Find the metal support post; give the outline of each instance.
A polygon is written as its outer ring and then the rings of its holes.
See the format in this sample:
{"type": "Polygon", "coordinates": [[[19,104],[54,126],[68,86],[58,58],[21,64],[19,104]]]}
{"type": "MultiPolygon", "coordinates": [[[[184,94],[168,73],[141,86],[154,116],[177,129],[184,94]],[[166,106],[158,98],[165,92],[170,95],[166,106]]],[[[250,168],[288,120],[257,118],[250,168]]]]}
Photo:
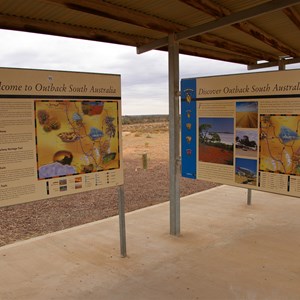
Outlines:
{"type": "Polygon", "coordinates": [[[247,191],[247,205],[251,205],[251,204],[252,196],[251,198],[252,194],[252,190],[251,189],[247,189],[248,193],[247,191]]]}
{"type": "Polygon", "coordinates": [[[179,135],[179,129],[180,125],[179,118],[179,43],[175,41],[175,34],[170,34],[168,39],[169,71],[169,158],[170,156],[169,165],[169,178],[170,218],[170,234],[178,236],[180,233],[180,191],[179,187],[180,169],[179,146],[180,148],[179,135]]]}
{"type": "Polygon", "coordinates": [[[286,69],[285,64],[285,60],[286,59],[282,58],[279,60],[278,69],[280,71],[285,70],[286,69]]]}
{"type": "Polygon", "coordinates": [[[124,185],[120,185],[118,191],[118,200],[119,218],[119,222],[120,242],[120,252],[122,257],[126,257],[127,256],[126,247],[126,239],[125,220],[125,203],[124,198],[125,200],[124,193],[124,185]]]}

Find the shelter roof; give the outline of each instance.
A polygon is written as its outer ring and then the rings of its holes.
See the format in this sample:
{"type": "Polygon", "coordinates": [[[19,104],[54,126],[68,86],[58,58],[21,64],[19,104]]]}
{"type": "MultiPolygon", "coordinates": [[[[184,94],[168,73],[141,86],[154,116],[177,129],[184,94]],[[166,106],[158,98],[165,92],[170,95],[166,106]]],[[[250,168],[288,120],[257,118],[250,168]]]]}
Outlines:
{"type": "Polygon", "coordinates": [[[0,28],[76,38],[134,46],[141,52],[151,49],[167,50],[167,35],[174,33],[175,38],[179,43],[180,53],[249,65],[255,65],[262,62],[276,65],[282,59],[292,62],[298,62],[300,57],[300,44],[298,40],[300,31],[300,1],[290,0],[281,1],[251,0],[156,0],[149,1],[142,0],[13,0],[0,0],[0,28]]]}

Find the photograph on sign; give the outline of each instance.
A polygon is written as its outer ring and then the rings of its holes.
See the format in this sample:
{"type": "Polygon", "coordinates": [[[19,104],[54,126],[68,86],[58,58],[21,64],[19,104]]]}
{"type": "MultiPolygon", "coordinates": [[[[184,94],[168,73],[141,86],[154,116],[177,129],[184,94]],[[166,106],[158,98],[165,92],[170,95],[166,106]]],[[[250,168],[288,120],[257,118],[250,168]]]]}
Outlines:
{"type": "Polygon", "coordinates": [[[235,148],[235,155],[238,156],[243,156],[251,158],[256,158],[258,154],[258,132],[257,130],[247,129],[236,129],[235,148]]]}
{"type": "Polygon", "coordinates": [[[258,126],[258,102],[256,101],[251,101],[247,102],[236,102],[236,127],[239,128],[257,128],[258,126]]]}
{"type": "Polygon", "coordinates": [[[222,164],[233,165],[233,159],[234,125],[234,118],[199,118],[199,161],[222,164]]]}

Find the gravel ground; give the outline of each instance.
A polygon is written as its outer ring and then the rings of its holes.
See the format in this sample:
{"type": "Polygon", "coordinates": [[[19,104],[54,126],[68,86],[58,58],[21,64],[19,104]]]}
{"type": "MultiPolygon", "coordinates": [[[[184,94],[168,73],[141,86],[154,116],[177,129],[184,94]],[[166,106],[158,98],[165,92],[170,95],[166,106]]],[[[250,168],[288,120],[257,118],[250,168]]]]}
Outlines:
{"type": "MultiPolygon", "coordinates": [[[[110,217],[118,214],[118,192],[117,188],[109,188],[105,189],[93,191],[74,195],[55,198],[0,208],[0,246],[12,243],[19,240],[23,240],[98,220],[110,217]]],[[[169,194],[168,187],[168,139],[167,124],[158,124],[138,125],[135,126],[131,125],[123,128],[123,143],[125,184],[124,184],[126,208],[126,212],[168,201],[169,194]],[[149,158],[147,170],[142,169],[141,153],[147,153],[149,158]]],[[[180,183],[180,195],[184,196],[208,189],[217,186],[217,184],[204,181],[181,178],[180,183]]]]}

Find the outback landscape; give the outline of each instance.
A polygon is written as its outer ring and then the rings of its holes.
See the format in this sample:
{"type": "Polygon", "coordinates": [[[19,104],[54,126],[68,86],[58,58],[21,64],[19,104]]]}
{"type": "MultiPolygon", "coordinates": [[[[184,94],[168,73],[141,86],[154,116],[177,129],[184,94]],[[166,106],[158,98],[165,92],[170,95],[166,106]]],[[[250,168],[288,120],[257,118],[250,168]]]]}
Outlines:
{"type": "Polygon", "coordinates": [[[256,128],[258,127],[257,122],[258,124],[258,114],[255,112],[237,112],[236,115],[236,126],[242,128],[256,128]]]}
{"type": "Polygon", "coordinates": [[[257,150],[248,149],[242,148],[236,148],[235,153],[236,156],[245,156],[251,158],[256,158],[258,154],[257,155],[257,150]]]}
{"type": "MultiPolygon", "coordinates": [[[[169,144],[168,121],[167,116],[124,116],[122,122],[122,138],[125,182],[124,187],[126,212],[168,201],[169,193],[168,187],[169,173],[169,144]],[[143,163],[143,155],[147,157],[147,167],[143,163]]],[[[118,188],[108,188],[84,193],[38,201],[0,208],[0,246],[42,235],[113,216],[118,214],[118,188]]],[[[181,178],[180,185],[180,195],[184,196],[198,192],[217,186],[217,184],[204,181],[181,178]]]]}
{"type": "Polygon", "coordinates": [[[250,178],[244,175],[245,176],[241,175],[237,175],[236,173],[235,178],[235,182],[238,184],[244,184],[251,185],[255,186],[256,184],[256,178],[250,178]]]}
{"type": "Polygon", "coordinates": [[[233,163],[233,151],[231,151],[221,148],[204,144],[200,144],[199,147],[199,160],[205,162],[211,162],[221,164],[232,165],[233,163]]]}

